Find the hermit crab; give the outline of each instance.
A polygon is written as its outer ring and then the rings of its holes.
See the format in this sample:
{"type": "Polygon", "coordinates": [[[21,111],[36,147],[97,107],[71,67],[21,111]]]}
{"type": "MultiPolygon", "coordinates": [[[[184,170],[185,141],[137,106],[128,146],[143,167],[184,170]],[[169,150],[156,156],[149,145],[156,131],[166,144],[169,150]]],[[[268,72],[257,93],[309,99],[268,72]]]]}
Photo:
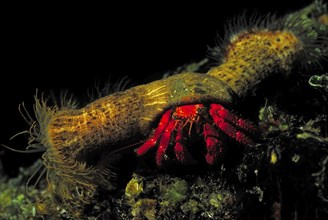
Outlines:
{"type": "Polygon", "coordinates": [[[251,140],[245,135],[244,131],[255,131],[255,127],[249,121],[239,118],[221,105],[212,103],[208,105],[200,104],[186,105],[177,107],[164,113],[152,137],[145,142],[142,146],[137,149],[137,154],[142,155],[158,145],[156,160],[157,165],[162,165],[165,153],[170,144],[174,144],[174,152],[177,159],[182,162],[186,162],[187,157],[190,161],[191,157],[184,143],[185,142],[184,137],[188,137],[192,131],[192,130],[203,135],[204,141],[206,144],[207,152],[205,157],[208,164],[214,164],[216,161],[218,156],[222,151],[224,144],[221,140],[223,133],[229,136],[239,142],[246,145],[251,143],[251,140]]]}

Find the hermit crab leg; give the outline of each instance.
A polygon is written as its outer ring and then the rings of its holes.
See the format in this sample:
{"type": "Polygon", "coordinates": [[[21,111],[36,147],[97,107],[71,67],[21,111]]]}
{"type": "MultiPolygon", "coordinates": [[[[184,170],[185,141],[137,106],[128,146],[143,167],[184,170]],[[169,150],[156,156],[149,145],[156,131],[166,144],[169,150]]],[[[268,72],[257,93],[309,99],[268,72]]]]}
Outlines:
{"type": "Polygon", "coordinates": [[[154,147],[160,137],[160,136],[164,131],[168,125],[169,124],[172,112],[172,110],[167,110],[163,115],[160,121],[158,126],[155,131],[152,137],[149,139],[142,145],[138,148],[136,152],[138,156],[144,155],[147,152],[152,148],[154,147]]]}
{"type": "Polygon", "coordinates": [[[229,121],[235,125],[243,129],[251,132],[252,133],[256,133],[257,131],[256,127],[249,121],[239,118],[221,105],[219,104],[211,104],[210,107],[215,110],[216,113],[222,118],[229,121]]]}
{"type": "Polygon", "coordinates": [[[177,132],[176,134],[174,150],[176,158],[180,161],[183,162],[187,161],[186,160],[186,154],[188,153],[185,147],[181,142],[183,137],[182,132],[182,126],[179,124],[177,128],[177,132]]]}
{"type": "Polygon", "coordinates": [[[177,122],[176,121],[172,119],[167,126],[162,134],[161,138],[157,152],[156,157],[156,162],[159,167],[160,165],[161,167],[164,156],[164,155],[167,149],[170,142],[171,135],[172,131],[174,131],[177,122]]]}
{"type": "MultiPolygon", "coordinates": [[[[224,133],[238,141],[238,142],[246,145],[252,142],[248,137],[241,132],[236,130],[236,128],[232,125],[224,120],[226,119],[225,117],[221,117],[219,113],[218,112],[218,108],[222,105],[216,104],[212,104],[210,108],[209,112],[215,123],[224,133]]],[[[226,115],[228,118],[231,117],[232,113],[230,113],[226,115]]]]}
{"type": "Polygon", "coordinates": [[[208,164],[214,164],[216,161],[218,157],[219,153],[223,152],[222,151],[222,147],[219,147],[223,145],[224,144],[220,141],[219,140],[219,135],[210,124],[206,123],[205,122],[203,130],[204,138],[204,139],[206,143],[207,152],[206,157],[205,157],[208,164]]]}

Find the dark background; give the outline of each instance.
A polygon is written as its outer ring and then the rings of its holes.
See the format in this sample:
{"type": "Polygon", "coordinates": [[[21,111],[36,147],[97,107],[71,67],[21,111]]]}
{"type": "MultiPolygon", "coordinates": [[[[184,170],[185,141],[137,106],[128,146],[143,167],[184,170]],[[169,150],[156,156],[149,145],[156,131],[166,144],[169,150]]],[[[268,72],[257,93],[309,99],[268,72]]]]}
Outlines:
{"type": "MultiPolygon", "coordinates": [[[[214,46],[216,35],[224,36],[224,25],[228,19],[241,14],[245,11],[263,14],[271,13],[284,14],[300,8],[310,3],[310,0],[276,1],[221,1],[217,0],[210,3],[203,2],[187,3],[183,5],[178,5],[164,1],[157,1],[153,3],[131,5],[126,2],[120,5],[90,5],[86,4],[66,5],[13,5],[7,7],[2,29],[2,62],[0,94],[1,100],[1,124],[0,143],[20,149],[24,149],[26,142],[25,138],[9,141],[10,137],[18,132],[28,128],[18,111],[18,104],[24,102],[30,110],[34,101],[33,97],[37,88],[47,93],[51,90],[58,94],[64,89],[68,89],[79,98],[86,94],[87,89],[93,87],[97,79],[104,83],[110,76],[113,81],[128,76],[134,84],[145,83],[160,78],[162,74],[173,69],[182,64],[200,60],[206,56],[207,50],[207,45],[214,46]]],[[[33,162],[36,156],[31,154],[19,154],[0,148],[0,157],[6,172],[11,175],[16,175],[19,165],[27,165],[33,162]]]]}

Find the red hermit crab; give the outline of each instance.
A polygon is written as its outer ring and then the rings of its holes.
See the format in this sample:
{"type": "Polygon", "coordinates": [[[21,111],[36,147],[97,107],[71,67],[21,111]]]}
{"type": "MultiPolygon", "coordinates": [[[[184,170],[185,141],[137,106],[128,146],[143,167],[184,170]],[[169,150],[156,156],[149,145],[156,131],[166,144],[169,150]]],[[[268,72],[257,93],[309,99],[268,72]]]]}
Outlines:
{"type": "Polygon", "coordinates": [[[254,131],[255,129],[251,123],[238,117],[219,104],[212,103],[208,105],[201,104],[185,105],[168,110],[164,113],[152,137],[145,142],[142,146],[137,149],[137,154],[142,155],[154,147],[158,146],[156,157],[156,162],[158,166],[162,165],[165,154],[171,142],[174,146],[175,158],[182,162],[185,162],[187,158],[191,158],[189,153],[184,144],[185,140],[183,137],[191,136],[192,128],[194,125],[196,132],[202,134],[206,143],[207,152],[205,157],[208,164],[214,164],[221,152],[224,145],[222,141],[220,140],[222,132],[239,142],[243,144],[248,144],[252,141],[244,134],[244,131],[254,131]]]}

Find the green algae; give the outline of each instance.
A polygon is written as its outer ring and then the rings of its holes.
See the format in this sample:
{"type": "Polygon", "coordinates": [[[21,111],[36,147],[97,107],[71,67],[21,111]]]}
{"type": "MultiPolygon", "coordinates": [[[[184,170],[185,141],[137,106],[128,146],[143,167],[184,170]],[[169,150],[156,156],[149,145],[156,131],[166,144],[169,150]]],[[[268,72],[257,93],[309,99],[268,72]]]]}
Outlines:
{"type": "Polygon", "coordinates": [[[157,200],[153,199],[140,199],[133,205],[131,213],[133,217],[134,220],[141,220],[146,218],[148,220],[153,220],[157,219],[156,214],[157,210],[156,208],[157,204],[157,200]]]}
{"type": "Polygon", "coordinates": [[[193,199],[191,199],[187,201],[180,206],[181,211],[185,214],[186,214],[186,215],[190,213],[193,216],[195,216],[201,209],[199,204],[200,203],[193,199]]]}
{"type": "Polygon", "coordinates": [[[9,179],[4,176],[0,176],[0,219],[17,220],[33,219],[38,216],[36,208],[34,199],[38,194],[38,190],[32,187],[28,187],[29,194],[29,198],[27,197],[26,192],[25,183],[26,177],[29,173],[27,168],[20,168],[20,174],[17,178],[9,179]]]}
{"type": "Polygon", "coordinates": [[[174,206],[179,203],[183,201],[186,198],[188,189],[188,185],[186,181],[177,178],[173,178],[172,181],[174,181],[170,184],[166,185],[161,185],[160,192],[162,201],[161,204],[165,206],[174,206]]]}
{"type": "Polygon", "coordinates": [[[308,81],[311,86],[316,87],[322,88],[326,91],[328,92],[328,73],[324,74],[319,76],[320,75],[314,75],[310,77],[309,81],[308,81]]]}
{"type": "Polygon", "coordinates": [[[144,191],[143,184],[143,178],[134,174],[132,179],[130,180],[126,186],[125,191],[125,195],[129,198],[135,199],[136,198],[144,191]]]}

